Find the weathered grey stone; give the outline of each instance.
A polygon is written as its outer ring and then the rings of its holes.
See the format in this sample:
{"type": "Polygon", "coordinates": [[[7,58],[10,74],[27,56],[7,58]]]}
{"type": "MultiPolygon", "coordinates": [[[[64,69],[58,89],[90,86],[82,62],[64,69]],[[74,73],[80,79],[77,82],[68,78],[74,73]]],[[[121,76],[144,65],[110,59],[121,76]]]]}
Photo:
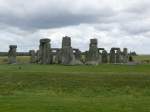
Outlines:
{"type": "Polygon", "coordinates": [[[90,42],[89,50],[86,57],[87,59],[86,65],[87,64],[98,65],[100,62],[101,61],[98,48],[97,46],[98,42],[97,44],[97,39],[91,39],[90,42]]]}
{"type": "Polygon", "coordinates": [[[11,64],[15,64],[16,63],[16,59],[17,53],[16,54],[17,45],[10,45],[9,48],[10,48],[8,52],[8,63],[11,64]]]}
{"type": "Polygon", "coordinates": [[[57,49],[56,53],[55,62],[57,64],[61,64],[61,62],[62,58],[61,60],[62,56],[61,49],[57,49]]]}
{"type": "Polygon", "coordinates": [[[79,49],[74,49],[75,53],[74,52],[75,58],[75,64],[82,65],[83,63],[81,60],[82,57],[81,52],[79,49]]]}
{"type": "Polygon", "coordinates": [[[112,48],[111,47],[110,54],[110,63],[116,63],[116,54],[114,49],[112,48]]]}
{"type": "Polygon", "coordinates": [[[102,53],[102,63],[108,63],[108,54],[106,50],[103,50],[102,53]]]}
{"type": "Polygon", "coordinates": [[[125,48],[123,50],[123,63],[128,63],[128,50],[129,49],[125,48]]]}
{"type": "Polygon", "coordinates": [[[75,49],[71,47],[71,38],[66,36],[66,37],[63,38],[62,43],[62,48],[51,48],[50,41],[50,39],[41,39],[40,42],[39,50],[36,52],[33,50],[32,50],[29,52],[17,52],[16,54],[16,50],[17,46],[15,45],[11,45],[10,48],[9,52],[0,52],[0,55],[3,56],[8,55],[8,62],[11,63],[16,63],[16,56],[31,56],[31,58],[30,62],[33,63],[38,62],[36,63],[45,64],[49,64],[54,63],[67,65],[84,64],[82,63],[88,64],[97,65],[101,63],[109,63],[107,62],[114,63],[127,63],[130,61],[132,61],[131,56],[129,57],[127,48],[124,48],[123,52],[121,52],[120,48],[111,48],[110,53],[109,55],[106,50],[103,48],[99,48],[97,47],[98,42],[97,39],[91,39],[90,41],[89,50],[85,52],[81,52],[79,49],[75,49]]]}
{"type": "Polygon", "coordinates": [[[31,50],[29,51],[30,57],[30,63],[36,63],[36,54],[35,50],[31,50]]]}
{"type": "Polygon", "coordinates": [[[116,63],[121,63],[121,49],[120,51],[119,47],[116,53],[116,63]]]}
{"type": "Polygon", "coordinates": [[[50,51],[50,39],[41,39],[40,42],[40,48],[39,52],[40,56],[40,63],[43,64],[50,64],[52,60],[51,58],[50,51]]]}
{"type": "Polygon", "coordinates": [[[41,61],[40,56],[40,50],[37,50],[36,55],[37,55],[36,58],[36,63],[40,63],[40,59],[41,61]]]}
{"type": "Polygon", "coordinates": [[[74,65],[75,64],[74,60],[75,62],[75,57],[73,53],[73,50],[71,46],[71,38],[66,36],[67,37],[63,37],[62,43],[61,56],[62,56],[61,59],[61,63],[65,65],[74,65]]]}
{"type": "Polygon", "coordinates": [[[110,63],[122,63],[122,53],[120,49],[121,48],[111,48],[110,53],[110,63]]]}
{"type": "Polygon", "coordinates": [[[78,60],[81,60],[81,51],[78,49],[73,50],[75,51],[74,56],[75,54],[75,58],[78,60]]]}
{"type": "Polygon", "coordinates": [[[99,54],[99,63],[103,63],[103,60],[102,57],[103,59],[102,54],[105,49],[103,48],[98,48],[99,54]]]}

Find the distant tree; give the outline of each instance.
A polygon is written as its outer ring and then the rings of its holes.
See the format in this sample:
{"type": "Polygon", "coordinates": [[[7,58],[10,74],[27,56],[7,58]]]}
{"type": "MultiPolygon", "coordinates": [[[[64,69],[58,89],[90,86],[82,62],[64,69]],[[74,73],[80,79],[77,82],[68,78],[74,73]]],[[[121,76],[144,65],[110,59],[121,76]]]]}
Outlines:
{"type": "Polygon", "coordinates": [[[129,57],[129,62],[133,62],[133,58],[131,54],[129,57]]]}
{"type": "Polygon", "coordinates": [[[134,50],[134,52],[130,52],[130,55],[133,56],[137,56],[137,54],[134,50]]]}

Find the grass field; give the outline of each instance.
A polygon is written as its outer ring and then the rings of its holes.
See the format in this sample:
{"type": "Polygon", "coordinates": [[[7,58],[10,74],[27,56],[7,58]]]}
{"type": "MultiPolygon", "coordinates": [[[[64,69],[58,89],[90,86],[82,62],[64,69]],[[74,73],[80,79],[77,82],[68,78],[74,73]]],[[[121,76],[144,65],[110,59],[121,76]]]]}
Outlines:
{"type": "Polygon", "coordinates": [[[138,62],[142,62],[146,60],[150,61],[150,55],[138,55],[140,56],[135,56],[133,57],[134,61],[138,62]]]}
{"type": "MultiPolygon", "coordinates": [[[[17,56],[17,62],[19,63],[23,63],[21,64],[25,63],[29,63],[30,61],[30,56],[17,56]]],[[[0,57],[0,64],[7,64],[8,62],[8,57],[6,56],[2,56],[4,57],[0,57]]]]}
{"type": "Polygon", "coordinates": [[[73,66],[51,65],[31,65],[25,64],[23,65],[0,65],[0,112],[150,112],[150,65],[138,65],[134,66],[122,65],[110,65],[88,66],[73,66]]]}

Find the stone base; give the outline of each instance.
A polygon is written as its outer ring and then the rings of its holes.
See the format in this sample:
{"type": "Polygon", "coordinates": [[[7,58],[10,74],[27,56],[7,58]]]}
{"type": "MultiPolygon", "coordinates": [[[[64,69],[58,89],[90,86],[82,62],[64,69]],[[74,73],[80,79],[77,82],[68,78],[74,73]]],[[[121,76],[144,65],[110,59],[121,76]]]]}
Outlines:
{"type": "Polygon", "coordinates": [[[71,62],[67,64],[62,64],[65,65],[83,65],[83,63],[79,60],[72,60],[71,62]]]}
{"type": "Polygon", "coordinates": [[[97,61],[87,61],[86,64],[89,65],[98,65],[101,64],[97,61]]]}
{"type": "Polygon", "coordinates": [[[127,62],[129,63],[125,63],[125,65],[132,65],[130,66],[134,65],[137,65],[141,63],[133,62],[127,62]]]}

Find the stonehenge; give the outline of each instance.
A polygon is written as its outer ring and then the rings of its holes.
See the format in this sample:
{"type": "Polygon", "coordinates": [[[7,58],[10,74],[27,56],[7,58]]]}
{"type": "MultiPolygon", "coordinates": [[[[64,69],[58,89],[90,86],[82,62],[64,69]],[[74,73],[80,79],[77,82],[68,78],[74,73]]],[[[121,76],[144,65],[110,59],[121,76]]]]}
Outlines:
{"type": "Polygon", "coordinates": [[[123,49],[123,51],[122,53],[120,48],[111,48],[110,53],[110,63],[128,63],[129,62],[129,58],[128,49],[126,48],[123,49]]]}
{"type": "Polygon", "coordinates": [[[73,50],[71,46],[71,38],[66,36],[67,37],[63,37],[62,43],[61,56],[61,64],[67,65],[71,65],[75,63],[74,62],[75,58],[74,60],[75,57],[73,53],[73,50]]]}
{"type": "Polygon", "coordinates": [[[106,50],[103,50],[102,53],[102,63],[108,63],[108,54],[106,50]]]}
{"type": "Polygon", "coordinates": [[[56,65],[57,64],[61,64],[61,49],[57,49],[56,51],[55,60],[56,65]]]}
{"type": "Polygon", "coordinates": [[[0,56],[8,56],[8,62],[9,64],[13,64],[17,63],[16,58],[18,56],[30,56],[30,63],[41,64],[53,64],[72,65],[80,65],[85,64],[90,65],[109,64],[125,64],[129,62],[129,56],[128,49],[126,48],[124,48],[122,52],[121,49],[116,47],[111,48],[110,52],[106,52],[108,51],[104,48],[99,48],[98,45],[98,40],[94,38],[92,39],[90,39],[88,51],[83,52],[76,48],[73,48],[71,45],[71,37],[66,36],[62,38],[62,47],[60,48],[51,48],[51,40],[47,38],[41,39],[40,38],[39,45],[39,49],[37,50],[31,50],[28,52],[17,52],[17,45],[10,45],[9,47],[9,51],[7,52],[0,52],[0,56]]]}
{"type": "Polygon", "coordinates": [[[81,61],[82,56],[82,52],[78,49],[74,49],[75,53],[74,52],[76,63],[74,64],[83,64],[81,61]]]}
{"type": "Polygon", "coordinates": [[[109,56],[110,60],[109,58],[110,62],[111,63],[116,63],[116,54],[114,48],[111,48],[110,53],[110,58],[109,56]]]}
{"type": "Polygon", "coordinates": [[[121,52],[120,47],[116,52],[116,63],[121,63],[122,62],[121,59],[121,52]]]}
{"type": "Polygon", "coordinates": [[[17,53],[16,54],[17,45],[10,45],[9,48],[10,48],[8,52],[8,63],[11,64],[15,64],[16,63],[16,59],[17,53]]]}
{"type": "Polygon", "coordinates": [[[86,58],[87,58],[86,63],[87,64],[98,65],[100,62],[100,55],[98,50],[98,46],[97,48],[98,44],[97,39],[92,39],[90,40],[89,51],[87,51],[86,58]]]}
{"type": "Polygon", "coordinates": [[[51,59],[50,46],[51,48],[50,43],[50,39],[41,39],[40,42],[39,50],[40,60],[39,59],[41,65],[42,64],[50,64],[52,59],[51,59]]]}
{"type": "Polygon", "coordinates": [[[81,54],[80,50],[76,49],[73,49],[71,46],[71,38],[67,36],[65,38],[64,36],[62,42],[61,57],[61,64],[65,65],[69,65],[82,64],[82,62],[80,62],[81,54]],[[75,54],[74,52],[75,50],[75,54]]]}
{"type": "Polygon", "coordinates": [[[127,63],[129,60],[128,50],[129,49],[125,48],[123,50],[123,63],[127,63]]]}

